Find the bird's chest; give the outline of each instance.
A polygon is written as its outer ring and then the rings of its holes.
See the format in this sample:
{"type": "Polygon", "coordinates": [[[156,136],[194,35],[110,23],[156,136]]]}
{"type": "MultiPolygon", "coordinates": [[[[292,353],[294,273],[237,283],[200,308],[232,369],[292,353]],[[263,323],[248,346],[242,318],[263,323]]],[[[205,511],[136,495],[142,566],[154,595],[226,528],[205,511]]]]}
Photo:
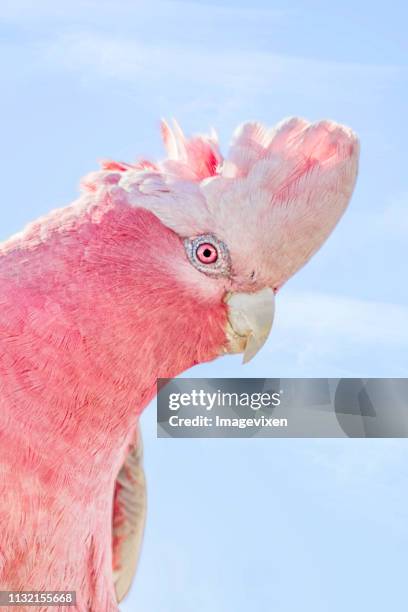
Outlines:
{"type": "Polygon", "coordinates": [[[78,611],[83,612],[106,610],[113,612],[117,610],[112,579],[111,540],[111,499],[109,492],[92,500],[79,499],[72,496],[69,487],[59,487],[47,488],[44,484],[40,485],[33,475],[26,474],[24,478],[19,478],[13,490],[5,491],[2,499],[0,587],[9,590],[48,590],[76,591],[78,611]]]}

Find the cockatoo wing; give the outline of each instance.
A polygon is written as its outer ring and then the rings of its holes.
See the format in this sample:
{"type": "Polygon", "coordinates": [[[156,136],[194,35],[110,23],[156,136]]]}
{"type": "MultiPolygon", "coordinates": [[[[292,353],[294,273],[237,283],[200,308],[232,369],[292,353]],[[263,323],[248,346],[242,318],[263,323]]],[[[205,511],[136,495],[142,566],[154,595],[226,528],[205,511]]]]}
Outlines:
{"type": "Polygon", "coordinates": [[[115,487],[113,509],[112,541],[113,553],[113,575],[117,600],[119,602],[125,597],[131,585],[135,572],[142,542],[144,529],[146,510],[146,486],[143,465],[142,441],[139,425],[134,440],[130,445],[124,462],[117,476],[115,487]]]}

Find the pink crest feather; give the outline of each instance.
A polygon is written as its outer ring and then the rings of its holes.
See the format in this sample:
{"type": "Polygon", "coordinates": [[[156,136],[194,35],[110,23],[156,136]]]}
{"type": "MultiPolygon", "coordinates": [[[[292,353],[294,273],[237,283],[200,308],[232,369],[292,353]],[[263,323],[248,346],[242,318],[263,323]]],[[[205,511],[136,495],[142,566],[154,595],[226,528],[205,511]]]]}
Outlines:
{"type": "Polygon", "coordinates": [[[0,517],[0,582],[9,589],[35,588],[39,590],[76,588],[79,611],[117,612],[111,568],[121,566],[123,512],[120,486],[113,501],[113,486],[140,413],[155,394],[157,377],[173,377],[194,364],[218,357],[226,348],[227,307],[225,293],[277,288],[306,263],[327,238],[346,208],[354,186],[358,163],[358,140],[350,129],[326,120],[313,124],[294,117],[270,129],[256,122],[246,123],[236,131],[226,160],[220,153],[216,133],[186,138],[176,121],[172,128],[163,120],[161,130],[168,158],[156,163],[142,160],[133,164],[103,160],[100,170],[83,178],[81,197],[70,206],[48,214],[0,246],[0,459],[2,474],[0,517]],[[232,262],[229,277],[210,278],[189,263],[183,239],[211,233],[224,243],[232,262]],[[112,506],[115,513],[112,551],[112,506]]]}
{"type": "Polygon", "coordinates": [[[189,139],[186,138],[181,128],[177,122],[173,119],[173,130],[164,119],[161,124],[161,131],[164,144],[168,154],[168,158],[169,162],[164,162],[168,168],[182,175],[189,175],[193,180],[200,181],[217,174],[217,171],[222,161],[222,156],[219,149],[217,136],[214,130],[211,135],[197,135],[189,139]]]}

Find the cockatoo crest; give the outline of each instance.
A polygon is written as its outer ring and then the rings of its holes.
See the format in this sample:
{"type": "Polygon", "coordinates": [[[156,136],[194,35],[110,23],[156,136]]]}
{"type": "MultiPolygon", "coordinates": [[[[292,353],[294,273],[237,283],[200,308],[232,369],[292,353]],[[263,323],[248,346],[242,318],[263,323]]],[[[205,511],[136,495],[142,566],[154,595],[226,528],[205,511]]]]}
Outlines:
{"type": "Polygon", "coordinates": [[[270,129],[258,123],[245,123],[235,133],[228,154],[222,157],[215,134],[186,138],[177,123],[171,128],[163,121],[161,130],[169,157],[156,163],[142,160],[135,164],[109,161],[83,181],[83,192],[77,201],[38,220],[0,246],[0,458],[2,477],[0,581],[6,589],[77,589],[77,611],[117,612],[117,603],[129,589],[143,532],[145,496],[140,440],[137,430],[137,418],[156,393],[156,379],[173,377],[196,364],[214,359],[227,352],[244,352],[244,358],[252,358],[265,341],[272,324],[276,290],[313,255],[330,234],[349,202],[357,173],[358,143],[352,130],[329,121],[311,124],[301,119],[289,119],[270,129]]]}
{"type": "Polygon", "coordinates": [[[114,162],[104,162],[101,171],[92,174],[83,182],[87,188],[95,189],[99,186],[116,185],[118,194],[128,203],[149,209],[167,226],[183,238],[212,232],[228,245],[233,263],[234,277],[241,289],[247,289],[248,274],[255,278],[253,289],[265,286],[279,287],[308,260],[325,241],[346,208],[356,180],[359,150],[358,140],[351,129],[330,121],[323,121],[313,124],[297,117],[283,121],[273,128],[268,128],[257,122],[244,123],[235,132],[227,156],[222,156],[215,131],[187,139],[176,121],[171,128],[164,120],[160,126],[168,157],[157,163],[142,161],[134,165],[114,162]]]}

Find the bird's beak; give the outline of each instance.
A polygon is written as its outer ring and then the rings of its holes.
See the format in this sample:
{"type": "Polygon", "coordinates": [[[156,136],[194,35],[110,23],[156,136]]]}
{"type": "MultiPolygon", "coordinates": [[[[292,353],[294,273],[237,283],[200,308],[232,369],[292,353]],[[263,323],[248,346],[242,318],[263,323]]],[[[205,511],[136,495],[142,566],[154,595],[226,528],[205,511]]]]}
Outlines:
{"type": "Polygon", "coordinates": [[[260,291],[255,293],[231,293],[226,296],[225,300],[228,306],[227,341],[226,353],[244,353],[243,363],[249,362],[263,346],[267,339],[271,329],[274,317],[275,301],[273,289],[265,288],[260,291]]]}

